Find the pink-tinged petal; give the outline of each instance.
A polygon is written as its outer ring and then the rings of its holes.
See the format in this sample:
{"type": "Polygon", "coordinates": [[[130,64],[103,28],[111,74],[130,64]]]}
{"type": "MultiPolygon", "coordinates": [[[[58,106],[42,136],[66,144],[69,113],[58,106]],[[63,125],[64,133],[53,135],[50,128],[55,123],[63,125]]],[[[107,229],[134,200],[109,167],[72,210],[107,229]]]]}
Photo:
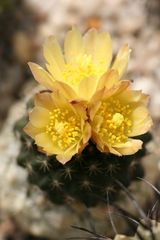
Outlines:
{"type": "Polygon", "coordinates": [[[49,116],[49,111],[47,109],[40,107],[35,107],[29,115],[29,119],[31,123],[34,127],[41,128],[45,127],[48,124],[50,115],[49,116]]]}
{"type": "Polygon", "coordinates": [[[134,109],[131,116],[132,124],[133,124],[131,133],[128,135],[131,137],[137,136],[145,133],[150,129],[153,123],[148,111],[146,107],[142,105],[138,106],[135,110],[134,109]]]}
{"type": "Polygon", "coordinates": [[[43,130],[44,129],[38,128],[37,128],[34,126],[29,122],[28,123],[24,128],[25,129],[23,129],[26,134],[33,138],[43,130]]]}
{"type": "Polygon", "coordinates": [[[65,56],[67,63],[72,62],[70,61],[74,61],[74,60],[78,55],[83,53],[83,50],[82,37],[78,29],[74,27],[73,27],[71,31],[68,31],[68,32],[65,39],[64,46],[64,50],[65,56]]]}
{"type": "Polygon", "coordinates": [[[58,42],[54,36],[50,36],[45,42],[43,50],[44,54],[44,56],[47,61],[50,65],[54,65],[56,62],[56,64],[59,68],[59,69],[63,71],[65,63],[64,60],[64,56],[63,56],[61,48],[58,42]]]}
{"type": "Polygon", "coordinates": [[[119,79],[119,75],[117,71],[112,69],[110,70],[109,70],[105,73],[103,75],[100,79],[98,83],[97,90],[98,91],[104,88],[104,87],[108,89],[112,88],[114,85],[118,83],[119,79]]]}
{"type": "Polygon", "coordinates": [[[113,64],[112,69],[117,70],[119,74],[119,78],[121,78],[123,75],[128,65],[129,58],[131,50],[128,45],[129,44],[125,44],[125,45],[121,47],[119,51],[113,64]]]}
{"type": "Polygon", "coordinates": [[[51,90],[53,90],[53,86],[52,84],[54,81],[53,77],[51,77],[51,75],[41,67],[38,65],[34,63],[29,62],[28,64],[36,81],[40,83],[42,85],[51,90]]]}
{"type": "Polygon", "coordinates": [[[119,154],[120,155],[130,155],[134,154],[139,150],[143,147],[142,146],[143,142],[140,140],[135,139],[131,139],[129,138],[127,142],[123,143],[119,143],[114,145],[113,147],[119,154]]]}

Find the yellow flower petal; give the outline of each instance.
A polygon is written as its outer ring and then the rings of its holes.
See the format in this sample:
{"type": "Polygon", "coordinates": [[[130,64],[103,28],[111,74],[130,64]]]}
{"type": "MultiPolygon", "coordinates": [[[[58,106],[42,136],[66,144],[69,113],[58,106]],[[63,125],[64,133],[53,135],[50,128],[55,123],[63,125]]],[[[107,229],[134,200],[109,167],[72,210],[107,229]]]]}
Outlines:
{"type": "Polygon", "coordinates": [[[66,83],[59,81],[54,81],[52,85],[52,90],[58,90],[65,98],[71,100],[69,101],[76,99],[78,99],[78,94],[77,96],[76,92],[74,92],[73,88],[66,84],[66,83]]]}
{"type": "Polygon", "coordinates": [[[96,45],[95,54],[95,59],[97,59],[96,63],[97,61],[97,64],[99,60],[100,62],[105,64],[106,68],[106,71],[109,67],[112,59],[112,41],[110,36],[109,33],[101,32],[103,33],[99,33],[98,36],[96,45]]]}
{"type": "Polygon", "coordinates": [[[85,53],[92,56],[93,60],[96,63],[94,64],[98,64],[100,63],[105,66],[106,72],[112,60],[112,42],[109,34],[104,32],[100,33],[99,34],[95,28],[91,29],[84,35],[84,43],[85,53]]]}
{"type": "Polygon", "coordinates": [[[71,103],[60,94],[58,90],[53,93],[48,93],[44,92],[36,95],[35,100],[35,106],[29,116],[29,122],[25,128],[25,132],[31,136],[35,141],[37,145],[39,150],[48,155],[57,155],[57,159],[63,164],[72,158],[72,156],[82,151],[88,142],[91,135],[91,129],[89,124],[87,121],[88,117],[87,116],[86,107],[84,103],[74,101],[71,103]]]}
{"type": "Polygon", "coordinates": [[[104,87],[108,89],[113,87],[113,86],[119,82],[119,75],[117,71],[112,69],[110,70],[109,70],[105,73],[104,74],[100,79],[98,83],[97,88],[96,90],[98,91],[104,88],[104,87]]]}
{"type": "Polygon", "coordinates": [[[36,106],[44,108],[49,110],[52,111],[54,104],[51,96],[50,93],[46,92],[41,92],[43,93],[39,93],[35,95],[34,102],[36,106]]]}
{"type": "Polygon", "coordinates": [[[119,78],[121,78],[123,75],[128,65],[128,62],[131,50],[128,45],[129,44],[125,44],[125,45],[121,47],[119,51],[113,64],[112,69],[117,70],[119,74],[119,78]]]}
{"type": "Polygon", "coordinates": [[[97,82],[97,78],[93,77],[88,77],[90,78],[86,78],[82,80],[79,86],[79,90],[78,95],[82,97],[81,98],[87,101],[89,101],[95,92],[96,90],[97,82]]]}
{"type": "Polygon", "coordinates": [[[42,128],[46,126],[48,124],[49,120],[49,111],[47,109],[40,107],[36,107],[36,109],[35,107],[29,115],[29,119],[32,125],[38,128],[42,128]]]}
{"type": "Polygon", "coordinates": [[[58,42],[55,38],[56,37],[50,36],[46,41],[43,48],[44,56],[47,61],[49,64],[50,65],[54,65],[56,64],[59,69],[62,70],[63,70],[65,62],[64,63],[64,58],[62,52],[62,51],[58,42]]]}
{"type": "Polygon", "coordinates": [[[48,71],[53,77],[53,79],[57,80],[61,79],[61,81],[65,81],[64,80],[62,72],[56,62],[56,61],[52,64],[46,64],[46,67],[48,71]]]}
{"type": "Polygon", "coordinates": [[[95,55],[95,46],[97,41],[98,35],[97,30],[93,28],[89,30],[88,30],[86,34],[85,34],[83,38],[84,42],[84,46],[85,52],[87,55],[91,55],[93,58],[94,60],[95,58],[94,59],[95,55]]]}
{"type": "Polygon", "coordinates": [[[144,105],[141,105],[134,109],[131,116],[132,122],[133,124],[131,133],[128,135],[131,137],[137,136],[145,133],[150,129],[153,123],[152,124],[152,120],[147,109],[144,105]]]}
{"type": "Polygon", "coordinates": [[[42,149],[44,153],[47,153],[47,155],[51,155],[55,154],[54,155],[59,153],[59,149],[55,143],[54,145],[50,138],[49,134],[46,133],[46,132],[42,132],[38,134],[35,137],[35,143],[42,149]]]}
{"type": "Polygon", "coordinates": [[[64,46],[64,50],[65,56],[67,63],[72,62],[70,61],[74,61],[74,60],[78,55],[82,53],[83,49],[82,46],[83,48],[82,41],[82,37],[80,33],[77,28],[73,27],[71,31],[68,31],[68,32],[65,39],[64,46]]]}
{"type": "Polygon", "coordinates": [[[128,89],[130,82],[126,81],[121,81],[110,89],[105,89],[100,91],[95,95],[90,104],[89,109],[90,122],[92,130],[92,138],[96,145],[99,150],[103,152],[110,152],[117,155],[126,155],[133,154],[141,148],[142,143],[140,140],[130,139],[131,136],[137,136],[147,132],[151,126],[152,122],[147,109],[145,105],[144,96],[140,91],[134,91],[128,89]]]}
{"type": "Polygon", "coordinates": [[[79,99],[89,101],[95,93],[103,88],[103,87],[110,88],[118,82],[125,69],[127,65],[128,60],[130,51],[128,45],[123,46],[120,50],[114,63],[112,67],[110,67],[112,59],[112,43],[111,38],[109,34],[104,32],[98,33],[96,29],[91,29],[82,37],[78,29],[74,27],[72,30],[67,33],[64,44],[64,54],[61,50],[60,46],[56,39],[52,36],[47,39],[44,45],[44,56],[47,62],[46,65],[48,72],[39,66],[32,63],[29,64],[34,76],[37,81],[46,87],[51,90],[57,89],[61,91],[67,99],[71,100],[79,98],[79,99]]]}
{"type": "Polygon", "coordinates": [[[127,142],[114,145],[113,148],[114,149],[119,153],[119,156],[126,155],[131,155],[135,153],[142,148],[142,146],[143,142],[140,140],[135,139],[131,139],[129,138],[127,142]]]}
{"type": "Polygon", "coordinates": [[[121,94],[121,99],[125,100],[123,101],[127,100],[127,102],[141,102],[146,105],[148,102],[148,95],[144,94],[143,94],[141,90],[132,90],[128,89],[127,91],[123,92],[123,94],[121,94]]]}
{"type": "Polygon", "coordinates": [[[53,85],[52,84],[54,80],[48,72],[43,69],[43,68],[38,65],[34,63],[29,62],[28,64],[31,70],[36,81],[37,81],[42,85],[46,87],[46,88],[51,90],[53,89],[53,85]]]}
{"type": "Polygon", "coordinates": [[[25,129],[23,129],[25,133],[29,135],[30,137],[35,138],[35,136],[41,132],[42,131],[44,130],[40,128],[37,128],[30,123],[32,122],[28,122],[28,124],[23,128],[25,129]]]}

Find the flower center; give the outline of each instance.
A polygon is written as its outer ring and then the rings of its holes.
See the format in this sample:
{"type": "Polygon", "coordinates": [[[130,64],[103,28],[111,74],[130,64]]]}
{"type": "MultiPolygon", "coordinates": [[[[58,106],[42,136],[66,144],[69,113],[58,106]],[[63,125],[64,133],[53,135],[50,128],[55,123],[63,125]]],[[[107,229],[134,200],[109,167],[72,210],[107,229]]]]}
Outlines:
{"type": "Polygon", "coordinates": [[[77,116],[73,114],[74,113],[66,109],[61,109],[57,108],[50,112],[50,119],[49,123],[46,127],[46,133],[50,135],[51,138],[54,143],[55,144],[63,150],[65,150],[69,147],[73,145],[79,140],[80,140],[81,134],[80,117],[77,116]]]}
{"type": "Polygon", "coordinates": [[[92,56],[90,55],[82,54],[84,55],[80,55],[75,59],[71,62],[65,65],[65,68],[63,72],[63,76],[64,78],[68,83],[76,86],[77,85],[85,78],[90,77],[98,77],[102,75],[105,71],[105,64],[102,60],[99,64],[95,64],[92,59],[92,56]]]}
{"type": "Polygon", "coordinates": [[[108,144],[112,145],[118,143],[123,143],[127,141],[128,135],[131,132],[132,122],[130,119],[131,107],[129,104],[125,105],[118,100],[113,98],[112,98],[108,101],[102,102],[101,106],[97,114],[98,115],[102,117],[102,121],[99,127],[98,131],[103,140],[108,142],[108,144]]]}

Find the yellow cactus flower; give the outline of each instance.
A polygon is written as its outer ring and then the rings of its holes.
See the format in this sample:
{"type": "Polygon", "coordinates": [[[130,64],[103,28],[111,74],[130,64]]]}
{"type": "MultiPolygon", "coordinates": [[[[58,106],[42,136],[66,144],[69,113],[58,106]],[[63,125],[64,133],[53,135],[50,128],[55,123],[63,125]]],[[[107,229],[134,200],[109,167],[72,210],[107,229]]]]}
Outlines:
{"type": "Polygon", "coordinates": [[[133,139],[133,137],[146,133],[152,125],[152,121],[150,116],[146,107],[148,96],[144,94],[139,91],[129,90],[130,81],[121,81],[109,90],[107,89],[99,92],[90,105],[89,110],[91,129],[92,127],[92,139],[96,144],[98,149],[103,152],[110,152],[119,156],[124,155],[128,155],[133,154],[140,149],[142,145],[142,141],[137,139],[133,139]]]}
{"type": "MultiPolygon", "coordinates": [[[[51,90],[59,89],[67,98],[72,99],[78,98],[89,101],[98,88],[99,89],[105,85],[104,80],[107,76],[101,80],[99,85],[99,81],[104,74],[110,68],[116,74],[116,79],[114,75],[114,82],[121,78],[127,66],[130,52],[128,45],[124,45],[119,51],[117,56],[112,66],[110,66],[112,59],[112,42],[109,34],[104,32],[98,33],[96,29],[92,29],[87,32],[84,36],[81,35],[77,28],[73,28],[72,30],[68,32],[65,38],[64,45],[64,53],[62,53],[61,47],[56,39],[52,36],[48,38],[44,45],[44,56],[47,62],[46,66],[47,70],[34,63],[29,63],[32,72],[36,80],[41,84],[51,90]]],[[[112,83],[113,81],[113,75],[112,77],[112,83]]]]}
{"type": "Polygon", "coordinates": [[[91,129],[89,124],[87,121],[86,110],[81,103],[74,103],[72,104],[66,101],[66,99],[56,91],[57,92],[51,93],[44,92],[36,95],[35,100],[35,107],[29,115],[29,123],[25,126],[24,131],[35,140],[36,145],[38,146],[40,151],[44,152],[48,155],[56,155],[57,159],[63,164],[70,160],[74,154],[81,152],[86,145],[91,135],[91,129]]]}

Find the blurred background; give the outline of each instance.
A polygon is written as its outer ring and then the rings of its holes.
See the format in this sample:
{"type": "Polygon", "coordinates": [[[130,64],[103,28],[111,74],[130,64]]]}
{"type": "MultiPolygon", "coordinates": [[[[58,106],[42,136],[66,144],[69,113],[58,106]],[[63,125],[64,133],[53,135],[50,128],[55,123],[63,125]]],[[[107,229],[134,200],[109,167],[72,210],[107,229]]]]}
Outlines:
{"type": "MultiPolygon", "coordinates": [[[[27,91],[37,85],[32,76],[27,64],[28,61],[33,61],[39,63],[42,61],[42,45],[47,36],[54,35],[62,42],[67,30],[73,25],[77,25],[79,29],[83,32],[92,27],[105,31],[107,31],[111,34],[113,41],[113,49],[115,54],[120,46],[125,43],[128,43],[132,49],[132,52],[127,73],[126,78],[134,80],[134,89],[141,89],[146,93],[151,95],[149,106],[155,125],[156,133],[155,137],[159,140],[160,102],[160,0],[74,0],[47,0],[43,1],[35,0],[0,0],[0,129],[2,129],[10,109],[14,103],[23,98],[27,91]]],[[[0,238],[5,236],[5,239],[37,239],[27,235],[19,229],[17,232],[18,225],[10,218],[1,213],[1,205],[0,207],[0,238]]]]}

